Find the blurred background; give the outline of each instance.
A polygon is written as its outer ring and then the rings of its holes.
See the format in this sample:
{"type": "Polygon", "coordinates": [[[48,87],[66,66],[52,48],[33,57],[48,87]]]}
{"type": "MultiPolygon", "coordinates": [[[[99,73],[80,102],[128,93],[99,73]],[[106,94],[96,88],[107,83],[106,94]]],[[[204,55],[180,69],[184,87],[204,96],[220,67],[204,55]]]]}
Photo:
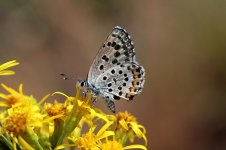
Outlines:
{"type": "MultiPolygon", "coordinates": [[[[146,80],[145,87],[141,95],[129,103],[123,100],[117,102],[117,111],[128,111],[137,117],[138,122],[146,127],[149,142],[148,149],[163,150],[226,150],[226,144],[226,20],[226,1],[202,0],[175,0],[171,1],[163,0],[140,1],[118,0],[85,0],[81,1],[75,0],[51,0],[47,1],[23,0],[0,0],[0,63],[15,59],[19,61],[20,65],[14,68],[16,75],[12,76],[1,77],[0,82],[17,89],[20,83],[24,83],[24,90],[27,95],[31,94],[38,99],[49,93],[56,91],[62,91],[69,95],[75,95],[74,80],[64,81],[59,74],[64,73],[76,78],[85,79],[94,58],[100,47],[114,26],[119,25],[125,28],[130,34],[135,44],[138,61],[146,68],[146,80]]],[[[107,113],[111,113],[100,101],[96,105],[107,113]]]]}

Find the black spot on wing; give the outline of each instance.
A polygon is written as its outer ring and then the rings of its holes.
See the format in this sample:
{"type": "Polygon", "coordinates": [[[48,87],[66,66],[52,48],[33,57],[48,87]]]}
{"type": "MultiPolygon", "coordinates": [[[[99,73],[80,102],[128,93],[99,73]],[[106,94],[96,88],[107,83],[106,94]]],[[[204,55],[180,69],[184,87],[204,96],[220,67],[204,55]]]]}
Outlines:
{"type": "Polygon", "coordinates": [[[114,54],[115,57],[119,57],[120,56],[120,52],[118,51],[117,50],[114,54]]]}
{"type": "Polygon", "coordinates": [[[116,100],[120,100],[120,97],[115,95],[112,97],[116,100]]]}
{"type": "Polygon", "coordinates": [[[117,59],[113,59],[112,62],[112,64],[115,64],[119,61],[117,59]]]}
{"type": "Polygon", "coordinates": [[[105,55],[101,57],[103,58],[102,59],[107,62],[108,62],[109,58],[105,55]]]}
{"type": "Polygon", "coordinates": [[[102,70],[104,69],[104,66],[102,65],[100,65],[99,69],[102,70]]]}
{"type": "Polygon", "coordinates": [[[114,47],[116,44],[116,42],[112,42],[111,46],[114,47]]]}
{"type": "Polygon", "coordinates": [[[123,80],[128,81],[130,79],[127,77],[123,80]]]}
{"type": "Polygon", "coordinates": [[[116,45],[115,45],[114,49],[117,50],[118,50],[122,47],[118,44],[116,45]]]}
{"type": "Polygon", "coordinates": [[[112,83],[108,83],[108,87],[111,87],[112,85],[112,83]]]}
{"type": "Polygon", "coordinates": [[[115,74],[115,70],[113,68],[111,71],[112,74],[115,74]]]}

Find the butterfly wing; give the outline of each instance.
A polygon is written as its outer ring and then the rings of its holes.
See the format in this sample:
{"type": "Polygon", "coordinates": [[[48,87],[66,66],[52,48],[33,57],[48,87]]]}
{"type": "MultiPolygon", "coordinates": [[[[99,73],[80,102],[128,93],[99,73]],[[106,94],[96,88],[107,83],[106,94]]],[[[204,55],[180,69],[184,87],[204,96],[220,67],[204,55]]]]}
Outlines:
{"type": "Polygon", "coordinates": [[[100,91],[100,95],[105,99],[109,107],[114,113],[115,109],[114,102],[112,101],[122,98],[129,100],[132,100],[135,95],[139,94],[142,90],[144,83],[144,69],[135,59],[135,51],[133,43],[129,34],[122,28],[117,26],[113,29],[111,33],[107,38],[94,60],[89,72],[87,82],[92,85],[100,91]]]}
{"type": "Polygon", "coordinates": [[[97,78],[106,71],[110,68],[114,67],[116,64],[123,63],[127,61],[133,61],[134,58],[135,60],[135,55],[133,43],[130,37],[126,31],[117,25],[112,31],[98,52],[89,71],[87,80],[89,84],[95,85],[97,78]]]}
{"type": "Polygon", "coordinates": [[[135,95],[139,94],[142,90],[145,82],[144,77],[145,73],[144,68],[137,63],[131,62],[127,62],[120,65],[115,66],[111,68],[97,78],[98,87],[105,93],[103,94],[107,94],[109,98],[115,100],[122,98],[129,100],[133,99],[135,95]],[[108,95],[109,93],[111,96],[108,95]]]}

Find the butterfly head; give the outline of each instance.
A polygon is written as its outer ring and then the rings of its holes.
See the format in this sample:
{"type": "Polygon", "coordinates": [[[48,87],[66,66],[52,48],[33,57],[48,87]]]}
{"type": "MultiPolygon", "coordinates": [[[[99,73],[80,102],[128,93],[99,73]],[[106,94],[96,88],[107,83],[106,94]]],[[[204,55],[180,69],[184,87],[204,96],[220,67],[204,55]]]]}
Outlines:
{"type": "Polygon", "coordinates": [[[88,85],[87,81],[83,80],[78,80],[77,85],[78,83],[78,87],[79,85],[82,89],[83,88],[87,87],[87,83],[88,85]]]}

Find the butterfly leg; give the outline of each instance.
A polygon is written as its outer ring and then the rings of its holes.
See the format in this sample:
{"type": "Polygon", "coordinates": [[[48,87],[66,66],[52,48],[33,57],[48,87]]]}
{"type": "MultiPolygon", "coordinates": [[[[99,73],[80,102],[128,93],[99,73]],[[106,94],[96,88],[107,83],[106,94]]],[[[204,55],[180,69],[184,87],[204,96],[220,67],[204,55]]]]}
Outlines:
{"type": "Polygon", "coordinates": [[[105,99],[108,106],[110,110],[114,113],[115,113],[115,105],[114,101],[113,101],[110,99],[105,99]]]}
{"type": "Polygon", "coordinates": [[[86,98],[87,94],[87,92],[83,91],[82,93],[82,97],[85,98],[86,98]]]}
{"type": "Polygon", "coordinates": [[[97,97],[93,97],[91,98],[92,104],[92,108],[94,106],[97,101],[98,98],[97,97]]]}

